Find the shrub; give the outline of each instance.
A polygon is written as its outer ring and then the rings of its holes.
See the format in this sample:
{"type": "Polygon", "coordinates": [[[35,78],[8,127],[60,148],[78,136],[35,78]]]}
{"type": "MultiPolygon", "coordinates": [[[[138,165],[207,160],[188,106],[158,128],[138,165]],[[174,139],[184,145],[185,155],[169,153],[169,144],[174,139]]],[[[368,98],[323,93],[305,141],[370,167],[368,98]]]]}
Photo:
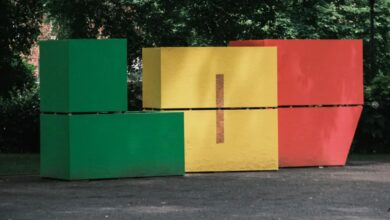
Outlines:
{"type": "Polygon", "coordinates": [[[142,109],[142,86],[141,71],[142,65],[140,61],[140,59],[136,59],[136,61],[131,65],[130,70],[128,73],[128,85],[127,89],[128,95],[128,110],[133,111],[141,111],[142,109]]]}
{"type": "Polygon", "coordinates": [[[128,94],[128,110],[133,111],[141,111],[142,109],[142,90],[142,82],[140,81],[129,81],[128,84],[128,90],[127,88],[128,94]]]}
{"type": "Polygon", "coordinates": [[[25,86],[21,89],[14,88],[9,92],[9,96],[5,97],[0,97],[0,152],[13,153],[39,152],[39,146],[39,89],[38,85],[34,85],[30,86],[25,86]]]}
{"type": "Polygon", "coordinates": [[[355,137],[353,148],[353,152],[364,153],[390,153],[390,79],[390,75],[378,74],[374,78],[369,85],[365,86],[365,104],[360,122],[355,137]]]}
{"type": "Polygon", "coordinates": [[[21,89],[24,87],[29,87],[34,86],[36,81],[36,77],[32,74],[35,67],[20,58],[20,57],[16,56],[9,59],[1,59],[0,64],[0,97],[9,97],[11,90],[17,88],[21,89]]]}

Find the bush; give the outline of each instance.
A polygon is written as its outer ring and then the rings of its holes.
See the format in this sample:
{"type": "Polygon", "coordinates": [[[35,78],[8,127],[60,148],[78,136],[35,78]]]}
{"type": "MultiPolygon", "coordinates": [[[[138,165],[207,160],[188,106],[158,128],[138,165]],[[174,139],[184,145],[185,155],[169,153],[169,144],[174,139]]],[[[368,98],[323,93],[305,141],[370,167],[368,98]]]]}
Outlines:
{"type": "Polygon", "coordinates": [[[128,94],[128,110],[133,111],[141,111],[142,109],[142,86],[142,82],[140,81],[129,81],[128,84],[128,90],[127,88],[128,94]]]}
{"type": "Polygon", "coordinates": [[[23,61],[20,57],[16,56],[9,59],[1,59],[0,64],[0,97],[9,97],[11,90],[17,88],[30,87],[34,86],[36,81],[36,77],[32,74],[35,67],[33,65],[29,64],[25,61],[23,61]]]}
{"type": "Polygon", "coordinates": [[[359,153],[390,153],[390,80],[390,76],[382,74],[377,74],[374,78],[365,88],[365,104],[360,122],[356,133],[353,147],[353,151],[359,153]]]}
{"type": "Polygon", "coordinates": [[[25,86],[21,89],[14,88],[10,91],[8,97],[0,97],[0,153],[6,152],[7,153],[25,153],[27,152],[32,153],[39,152],[39,89],[38,85],[34,85],[30,86],[25,86]]]}
{"type": "Polygon", "coordinates": [[[142,65],[140,61],[140,59],[136,59],[136,63],[135,61],[130,67],[130,71],[128,73],[128,85],[127,89],[128,95],[128,110],[133,111],[141,111],[142,109],[142,82],[141,75],[142,65]]]}

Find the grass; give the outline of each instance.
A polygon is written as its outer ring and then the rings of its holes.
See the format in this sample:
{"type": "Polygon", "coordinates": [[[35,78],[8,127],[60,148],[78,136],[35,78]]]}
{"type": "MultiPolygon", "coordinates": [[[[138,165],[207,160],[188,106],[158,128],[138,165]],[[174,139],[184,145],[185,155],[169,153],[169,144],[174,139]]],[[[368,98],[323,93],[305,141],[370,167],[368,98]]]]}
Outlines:
{"type": "Polygon", "coordinates": [[[39,173],[39,154],[0,154],[0,176],[19,175],[38,175],[39,173]]]}

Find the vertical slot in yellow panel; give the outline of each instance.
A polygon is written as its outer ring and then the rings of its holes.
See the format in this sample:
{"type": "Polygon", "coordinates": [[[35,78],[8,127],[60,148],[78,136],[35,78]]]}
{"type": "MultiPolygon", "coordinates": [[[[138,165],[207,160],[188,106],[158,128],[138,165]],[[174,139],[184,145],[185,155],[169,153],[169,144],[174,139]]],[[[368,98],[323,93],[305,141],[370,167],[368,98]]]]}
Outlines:
{"type": "Polygon", "coordinates": [[[226,171],[274,170],[278,170],[278,152],[277,109],[266,109],[262,110],[224,110],[224,143],[217,143],[216,137],[217,135],[216,128],[216,110],[185,111],[185,166],[186,172],[203,172],[226,171]]]}
{"type": "Polygon", "coordinates": [[[143,86],[144,108],[216,108],[215,76],[218,74],[224,75],[224,107],[269,107],[277,105],[277,60],[276,47],[168,47],[159,49],[160,57],[150,54],[149,50],[159,51],[155,49],[143,49],[143,63],[144,69],[143,86]],[[161,80],[160,91],[148,88],[153,84],[152,80],[161,80]],[[153,100],[160,95],[161,99],[160,102],[153,100]],[[161,69],[149,66],[159,65],[160,61],[161,69]],[[159,61],[152,61],[158,58],[159,61]],[[156,76],[156,78],[150,77],[148,76],[156,76]]]}

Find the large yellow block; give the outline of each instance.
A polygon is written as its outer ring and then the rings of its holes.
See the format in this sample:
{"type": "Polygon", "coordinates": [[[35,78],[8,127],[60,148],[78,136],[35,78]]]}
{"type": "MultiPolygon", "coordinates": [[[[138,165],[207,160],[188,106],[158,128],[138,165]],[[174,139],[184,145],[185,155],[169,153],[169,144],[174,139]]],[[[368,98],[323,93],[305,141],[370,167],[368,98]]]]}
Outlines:
{"type": "Polygon", "coordinates": [[[216,75],[221,73],[224,77],[224,107],[272,107],[277,105],[277,60],[276,47],[180,47],[172,48],[169,47],[165,48],[143,48],[143,108],[216,108],[216,75]]]}
{"type": "Polygon", "coordinates": [[[224,139],[223,143],[217,143],[216,110],[185,111],[185,168],[186,172],[203,172],[226,171],[274,170],[278,170],[278,132],[277,109],[263,109],[261,110],[224,110],[224,139]]]}

